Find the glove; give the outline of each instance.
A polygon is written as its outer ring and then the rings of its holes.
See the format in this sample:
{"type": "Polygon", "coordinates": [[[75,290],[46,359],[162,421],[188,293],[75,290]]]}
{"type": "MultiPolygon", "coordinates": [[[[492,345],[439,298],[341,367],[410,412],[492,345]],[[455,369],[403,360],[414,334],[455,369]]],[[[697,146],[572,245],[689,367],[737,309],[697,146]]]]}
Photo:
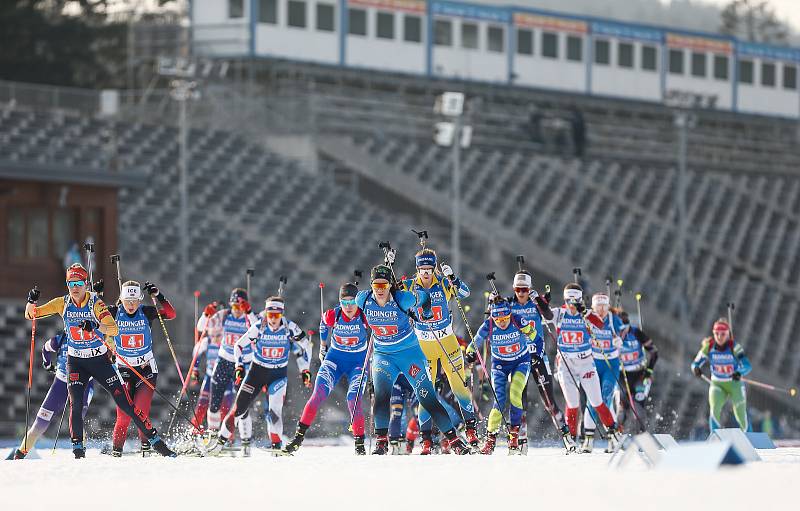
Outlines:
{"type": "Polygon", "coordinates": [[[583,302],[584,301],[577,301],[575,304],[575,306],[577,310],[580,314],[583,314],[586,310],[585,306],[583,302]]]}
{"type": "Polygon", "coordinates": [[[56,369],[53,363],[52,359],[52,355],[54,352],[47,349],[47,345],[45,345],[42,350],[42,367],[47,371],[51,373],[55,373],[56,369]]]}
{"type": "Polygon", "coordinates": [[[424,321],[429,321],[433,319],[434,315],[431,307],[430,306],[422,309],[421,319],[424,321]]]}
{"type": "Polygon", "coordinates": [[[104,290],[104,279],[99,280],[93,284],[92,288],[95,293],[102,294],[104,290]]]}
{"type": "Polygon", "coordinates": [[[385,262],[389,265],[393,265],[395,261],[396,255],[396,251],[395,249],[391,249],[386,252],[385,258],[385,262]]]}
{"type": "Polygon", "coordinates": [[[116,363],[116,353],[109,349],[106,353],[108,359],[110,364],[112,364],[112,365],[116,363]]]}
{"type": "Polygon", "coordinates": [[[653,379],[653,369],[647,368],[645,369],[644,378],[642,379],[652,381],[653,379]]]}
{"type": "Polygon", "coordinates": [[[735,381],[740,381],[742,376],[740,372],[736,371],[734,371],[732,375],[732,379],[735,381]]]}
{"type": "Polygon", "coordinates": [[[190,381],[194,383],[199,383],[200,381],[200,374],[198,369],[194,368],[191,372],[190,377],[190,381]]]}
{"type": "Polygon", "coordinates": [[[148,281],[146,281],[144,285],[143,290],[148,294],[152,296],[158,295],[159,291],[159,289],[153,284],[148,281]]]}
{"type": "Polygon", "coordinates": [[[442,264],[441,267],[442,274],[446,277],[450,278],[451,280],[455,280],[454,273],[452,269],[449,265],[446,264],[442,264]]]}
{"type": "Polygon", "coordinates": [[[241,307],[245,314],[249,314],[252,312],[252,308],[248,301],[241,298],[239,298],[237,304],[241,307]]]}
{"type": "Polygon", "coordinates": [[[307,388],[311,388],[311,375],[310,371],[306,369],[302,371],[300,375],[303,385],[307,388]]]}
{"type": "Polygon", "coordinates": [[[244,366],[240,365],[238,365],[235,369],[235,380],[234,384],[236,387],[240,387],[245,375],[245,370],[244,366]]]}
{"type": "Polygon", "coordinates": [[[697,378],[701,378],[702,376],[702,371],[700,367],[694,367],[692,370],[694,374],[697,378]]]}
{"type": "Polygon", "coordinates": [[[475,350],[471,349],[467,350],[464,356],[465,360],[468,364],[473,364],[476,362],[477,358],[477,354],[475,350]]]}
{"type": "Polygon", "coordinates": [[[28,303],[35,304],[38,300],[40,296],[40,291],[36,285],[34,288],[29,291],[27,299],[28,303]]]}
{"type": "Polygon", "coordinates": [[[205,316],[210,317],[217,313],[217,302],[212,302],[205,306],[203,313],[205,316]]]}
{"type": "Polygon", "coordinates": [[[321,363],[324,361],[328,351],[328,347],[324,343],[320,343],[320,345],[318,357],[321,363]]]}
{"type": "Polygon", "coordinates": [[[623,343],[622,339],[618,336],[614,336],[612,340],[612,346],[617,349],[621,348],[623,343]]]}
{"type": "Polygon", "coordinates": [[[99,325],[95,322],[93,320],[85,319],[79,323],[79,327],[85,331],[90,332],[96,329],[99,325]]]}

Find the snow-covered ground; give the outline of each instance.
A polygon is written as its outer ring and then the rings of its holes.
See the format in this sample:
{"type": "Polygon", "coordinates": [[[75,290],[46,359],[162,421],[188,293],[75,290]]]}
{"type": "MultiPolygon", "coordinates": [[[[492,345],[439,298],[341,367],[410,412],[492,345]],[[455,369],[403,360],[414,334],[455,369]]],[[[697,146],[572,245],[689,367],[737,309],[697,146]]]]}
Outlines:
{"type": "Polygon", "coordinates": [[[757,509],[796,509],[797,483],[800,479],[800,447],[758,451],[763,461],[711,473],[651,471],[635,468],[616,470],[606,467],[611,455],[599,453],[566,456],[559,448],[532,448],[528,456],[507,456],[503,446],[492,456],[354,456],[351,447],[304,447],[292,457],[273,457],[266,451],[256,450],[251,458],[204,458],[184,457],[175,459],[127,457],[115,459],[90,449],[85,460],[73,460],[70,450],[41,451],[42,459],[0,462],[0,499],[4,510],[62,509],[85,511],[97,509],[150,511],[164,509],[197,511],[203,509],[246,511],[279,509],[305,511],[339,509],[377,511],[395,509],[414,510],[531,509],[643,511],[663,508],[671,511],[757,509]]]}

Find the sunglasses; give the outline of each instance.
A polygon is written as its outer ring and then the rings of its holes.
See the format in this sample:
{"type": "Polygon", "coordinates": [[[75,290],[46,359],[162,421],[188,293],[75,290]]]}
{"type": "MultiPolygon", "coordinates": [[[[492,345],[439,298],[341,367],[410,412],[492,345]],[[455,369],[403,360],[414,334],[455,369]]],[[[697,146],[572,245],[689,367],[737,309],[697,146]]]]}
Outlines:
{"type": "Polygon", "coordinates": [[[386,282],[374,282],[370,285],[375,289],[381,289],[381,290],[385,289],[389,289],[390,285],[390,283],[386,282]]]}
{"type": "Polygon", "coordinates": [[[352,306],[356,305],[356,300],[354,299],[340,299],[340,305],[344,307],[347,306],[352,306]]]}
{"type": "Polygon", "coordinates": [[[69,288],[78,287],[83,287],[87,284],[83,281],[69,281],[66,283],[69,288]]]}
{"type": "Polygon", "coordinates": [[[511,315],[504,315],[506,316],[493,317],[494,320],[497,321],[505,321],[510,320],[511,315]]]}
{"type": "Polygon", "coordinates": [[[279,312],[267,312],[266,315],[267,318],[274,319],[278,319],[282,317],[283,315],[283,313],[279,312]]]}
{"type": "Polygon", "coordinates": [[[524,287],[515,287],[514,290],[517,293],[528,293],[530,292],[530,288],[524,287]]]}
{"type": "Polygon", "coordinates": [[[424,275],[426,276],[433,275],[435,269],[431,268],[418,268],[417,270],[420,275],[424,275]]]}

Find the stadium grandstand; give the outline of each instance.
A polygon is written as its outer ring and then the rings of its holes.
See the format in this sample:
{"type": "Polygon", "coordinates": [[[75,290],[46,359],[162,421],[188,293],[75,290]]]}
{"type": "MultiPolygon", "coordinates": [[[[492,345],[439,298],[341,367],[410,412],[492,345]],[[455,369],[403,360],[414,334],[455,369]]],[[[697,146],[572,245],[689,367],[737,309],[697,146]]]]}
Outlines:
{"type": "MultiPolygon", "coordinates": [[[[95,273],[116,294],[116,272],[107,255],[121,254],[123,277],[154,281],[174,302],[180,318],[167,326],[181,363],[188,365],[193,343],[194,290],[201,291],[200,307],[245,284],[245,268],[254,268],[252,303],[277,290],[279,275],[287,275],[287,315],[306,330],[317,331],[320,281],[335,289],[357,269],[366,272],[382,258],[377,242],[389,240],[398,251],[398,269],[411,275],[418,239],[410,229],[428,229],[431,246],[474,288],[467,313],[473,331],[483,322],[488,272],[496,272],[501,289],[510,293],[516,255],[524,254],[537,290],[550,285],[556,298],[577,267],[588,293],[620,288],[622,305],[658,344],[660,356],[649,401],[652,430],[685,439],[705,436],[707,385],[693,376],[688,365],[713,322],[735,302],[734,332],[753,363],[752,378],[778,387],[800,386],[800,353],[794,334],[800,326],[800,186],[798,142],[800,49],[743,41],[727,36],[485,2],[472,3],[431,0],[195,0],[190,2],[188,48],[163,55],[142,89],[101,91],[0,81],[0,303],[0,362],[0,436],[19,435],[25,410],[27,363],[29,324],[23,317],[25,292],[36,283],[47,297],[62,293],[63,259],[73,243],[93,239],[96,249],[95,273]],[[435,139],[444,120],[436,100],[449,91],[464,94],[464,110],[457,123],[470,128],[468,139],[445,148],[435,139]],[[459,216],[459,252],[452,253],[453,214],[459,216]],[[453,192],[454,167],[461,185],[453,192]]],[[[789,396],[750,386],[747,401],[755,424],[768,410],[787,436],[797,436],[800,403],[789,396]]],[[[161,332],[154,330],[164,389],[181,387],[161,332]]],[[[349,416],[331,401],[322,410],[325,433],[345,433],[349,416]]],[[[533,398],[528,420],[534,436],[553,436],[546,410],[533,398]]],[[[97,419],[105,428],[114,422],[113,407],[104,392],[97,392],[97,419]]],[[[307,396],[296,387],[287,394],[287,425],[298,416],[307,396]]],[[[50,375],[37,371],[32,394],[46,393],[50,375]]],[[[43,320],[42,340],[61,328],[55,320],[43,320]]],[[[156,404],[154,417],[168,420],[171,409],[156,404]]],[[[326,306],[337,297],[325,292],[326,306]]],[[[456,333],[468,335],[460,321],[456,333]]]]}

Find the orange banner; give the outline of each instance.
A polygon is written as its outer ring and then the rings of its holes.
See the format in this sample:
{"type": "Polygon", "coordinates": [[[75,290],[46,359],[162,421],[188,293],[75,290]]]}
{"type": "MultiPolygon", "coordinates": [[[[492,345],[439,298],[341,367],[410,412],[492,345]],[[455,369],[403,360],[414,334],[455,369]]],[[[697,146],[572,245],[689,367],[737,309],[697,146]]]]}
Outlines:
{"type": "Polygon", "coordinates": [[[426,10],[426,2],[423,0],[349,0],[347,5],[367,7],[391,11],[399,11],[419,13],[424,13],[426,10]]]}
{"type": "Polygon", "coordinates": [[[729,41],[691,36],[677,34],[671,33],[667,33],[667,43],[668,47],[681,48],[686,48],[697,51],[704,51],[728,54],[732,53],[732,43],[729,41]]]}
{"type": "Polygon", "coordinates": [[[583,21],[524,13],[514,13],[514,25],[521,26],[547,29],[555,31],[579,33],[587,33],[587,24],[583,21]]]}

